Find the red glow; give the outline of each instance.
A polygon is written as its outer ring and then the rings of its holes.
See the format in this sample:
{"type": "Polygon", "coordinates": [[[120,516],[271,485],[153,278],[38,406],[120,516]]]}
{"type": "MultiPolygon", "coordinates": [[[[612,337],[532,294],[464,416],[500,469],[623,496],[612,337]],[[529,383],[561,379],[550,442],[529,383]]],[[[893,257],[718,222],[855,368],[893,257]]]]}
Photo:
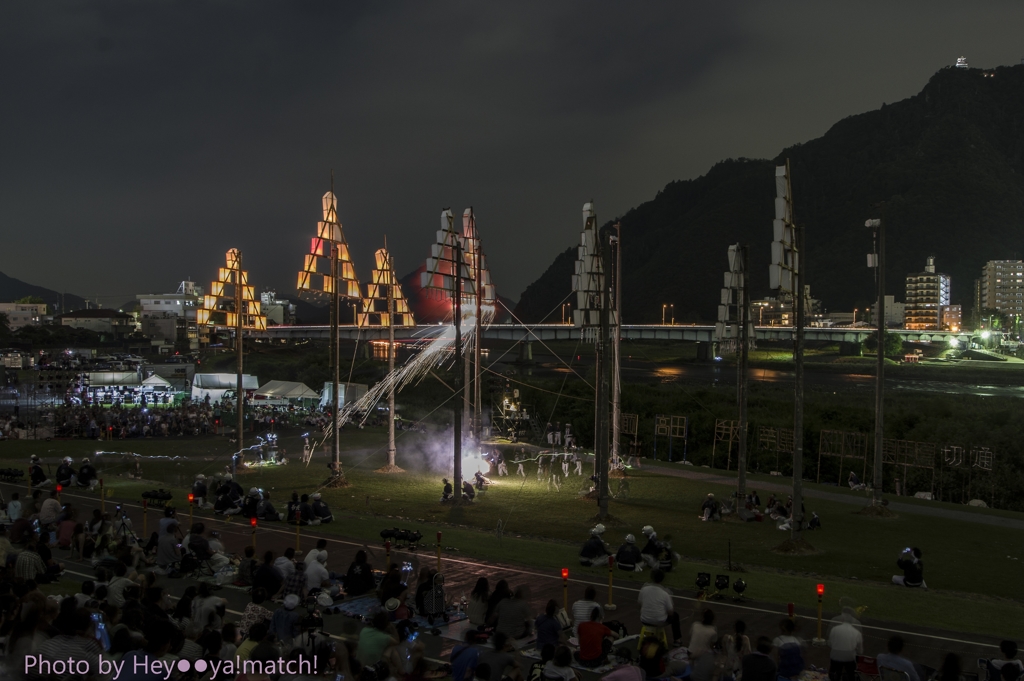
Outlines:
{"type": "Polygon", "coordinates": [[[819,583],[816,588],[817,592],[817,594],[819,597],[823,596],[825,589],[825,588],[824,584],[819,583]]]}
{"type": "Polygon", "coordinates": [[[569,569],[567,568],[562,568],[561,573],[563,580],[567,580],[569,576],[569,569]]]}
{"type": "Polygon", "coordinates": [[[63,487],[59,483],[56,487],[58,494],[62,491],[63,487]]]}
{"type": "Polygon", "coordinates": [[[194,501],[194,494],[190,493],[188,495],[188,501],[191,505],[194,501]]]}
{"type": "Polygon", "coordinates": [[[251,519],[250,517],[250,523],[253,528],[257,528],[257,519],[256,517],[252,517],[251,519]]]}

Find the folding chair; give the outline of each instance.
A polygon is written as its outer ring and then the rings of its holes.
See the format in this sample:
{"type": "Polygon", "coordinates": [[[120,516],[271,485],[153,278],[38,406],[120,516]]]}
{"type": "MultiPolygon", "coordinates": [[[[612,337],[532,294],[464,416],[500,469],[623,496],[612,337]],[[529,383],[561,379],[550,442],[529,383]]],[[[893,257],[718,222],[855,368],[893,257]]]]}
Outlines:
{"type": "Polygon", "coordinates": [[[878,667],[881,681],[910,681],[909,675],[907,672],[894,669],[883,666],[878,667]]]}
{"type": "Polygon", "coordinates": [[[875,658],[861,655],[856,657],[856,670],[858,677],[861,681],[877,681],[880,677],[879,669],[875,658]]]}

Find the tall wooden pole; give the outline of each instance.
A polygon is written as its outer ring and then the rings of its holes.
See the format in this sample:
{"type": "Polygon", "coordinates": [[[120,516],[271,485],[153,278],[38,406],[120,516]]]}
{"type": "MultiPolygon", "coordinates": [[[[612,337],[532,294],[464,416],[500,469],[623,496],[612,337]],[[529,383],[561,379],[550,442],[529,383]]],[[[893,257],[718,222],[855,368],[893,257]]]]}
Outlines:
{"type": "Polygon", "coordinates": [[[461,344],[461,288],[462,254],[461,242],[456,234],[455,239],[453,258],[452,287],[455,363],[454,382],[456,397],[455,407],[453,413],[454,420],[453,425],[454,449],[453,474],[454,494],[452,502],[457,506],[462,500],[462,410],[458,402],[459,398],[464,396],[463,373],[463,365],[464,359],[461,344]]]}
{"type": "Polygon", "coordinates": [[[598,516],[602,519],[608,517],[609,507],[609,405],[611,374],[611,364],[608,357],[610,333],[610,291],[611,283],[608,275],[611,270],[610,243],[606,243],[598,230],[597,236],[602,260],[603,270],[600,307],[600,334],[597,346],[599,369],[597,379],[597,421],[595,425],[595,460],[597,467],[598,516]]]}
{"type": "Polygon", "coordinates": [[[618,461],[621,435],[620,356],[621,294],[621,223],[617,222],[614,227],[616,231],[615,240],[615,265],[613,273],[614,279],[614,301],[612,308],[615,312],[615,322],[611,324],[612,340],[612,372],[611,381],[612,405],[611,424],[612,438],[610,447],[612,460],[618,461]]]}
{"type": "Polygon", "coordinates": [[[743,503],[746,492],[748,409],[747,411],[748,392],[749,307],[748,294],[748,246],[743,245],[739,255],[741,263],[741,285],[739,293],[740,312],[739,319],[741,326],[739,337],[741,345],[739,356],[738,399],[739,422],[738,465],[738,493],[737,508],[743,503]]]}
{"type": "MultiPolygon", "coordinates": [[[[332,384],[332,443],[333,465],[332,472],[335,476],[341,474],[339,429],[340,431],[340,337],[339,333],[340,319],[340,294],[339,290],[340,282],[340,246],[336,243],[332,243],[331,252],[331,275],[332,279],[331,310],[331,362],[332,384]]],[[[332,174],[332,195],[333,193],[333,172],[332,174]]]]}
{"type": "Polygon", "coordinates": [[[875,225],[878,251],[877,272],[877,287],[878,291],[877,308],[877,353],[875,399],[874,460],[872,500],[875,505],[881,504],[883,487],[883,455],[884,409],[883,399],[884,391],[884,376],[885,312],[884,308],[885,298],[885,245],[884,218],[877,220],[875,225]]]}
{"type": "MultiPolygon", "coordinates": [[[[804,521],[802,493],[804,426],[804,360],[805,290],[804,229],[796,223],[794,212],[791,216],[795,233],[796,247],[796,271],[794,275],[796,292],[794,297],[795,311],[794,355],[795,368],[793,471],[793,500],[791,530],[791,539],[796,542],[802,541],[802,533],[804,521]]],[[[790,183],[789,159],[786,163],[786,183],[790,183]]],[[[786,194],[793,205],[791,183],[786,194]]]]}
{"type": "Polygon", "coordinates": [[[233,459],[233,471],[236,463],[242,458],[244,435],[244,396],[243,373],[243,329],[244,281],[242,265],[242,254],[239,249],[237,252],[235,280],[236,344],[236,400],[237,422],[236,426],[237,432],[237,454],[233,459]]]}
{"type": "Polygon", "coordinates": [[[476,274],[476,298],[474,346],[474,406],[473,431],[479,442],[483,435],[482,420],[481,349],[482,282],[481,269],[481,242],[477,233],[477,241],[474,256],[474,270],[476,274]]]}
{"type": "MultiPolygon", "coordinates": [[[[393,262],[390,252],[386,250],[387,256],[387,298],[388,320],[388,365],[389,377],[393,376],[395,367],[394,313],[394,302],[393,289],[395,274],[393,262]]],[[[392,380],[388,393],[388,409],[389,419],[387,464],[390,469],[396,466],[395,417],[395,401],[394,384],[392,380]]]]}

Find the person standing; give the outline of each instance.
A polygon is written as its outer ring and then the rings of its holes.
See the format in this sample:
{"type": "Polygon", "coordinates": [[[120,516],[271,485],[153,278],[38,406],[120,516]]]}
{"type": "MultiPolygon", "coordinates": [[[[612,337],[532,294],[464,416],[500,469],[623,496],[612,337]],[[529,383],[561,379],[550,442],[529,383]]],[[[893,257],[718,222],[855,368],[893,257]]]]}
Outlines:
{"type": "Polygon", "coordinates": [[[638,601],[640,608],[640,620],[643,625],[661,628],[667,626],[671,627],[674,642],[678,646],[681,642],[681,626],[678,613],[674,611],[674,606],[671,593],[662,584],[665,575],[661,569],[653,569],[651,576],[651,582],[646,583],[639,592],[638,601]]]}
{"type": "Polygon", "coordinates": [[[863,654],[863,635],[851,622],[842,622],[832,628],[828,636],[828,644],[830,648],[830,658],[829,675],[830,681],[856,681],[857,676],[856,667],[856,657],[863,654]]]}

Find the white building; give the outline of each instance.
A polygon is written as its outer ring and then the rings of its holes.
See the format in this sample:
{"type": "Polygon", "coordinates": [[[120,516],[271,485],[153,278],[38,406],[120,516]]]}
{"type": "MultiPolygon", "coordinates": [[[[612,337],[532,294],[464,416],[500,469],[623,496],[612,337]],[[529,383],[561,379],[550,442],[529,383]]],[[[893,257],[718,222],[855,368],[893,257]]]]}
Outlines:
{"type": "Polygon", "coordinates": [[[9,328],[13,331],[19,329],[24,326],[35,325],[39,325],[42,318],[47,312],[47,304],[18,303],[0,303],[0,313],[7,315],[9,328]]]}
{"type": "Polygon", "coordinates": [[[295,315],[295,305],[286,299],[277,299],[275,290],[270,290],[260,293],[261,303],[261,311],[266,316],[268,324],[272,323],[278,325],[290,325],[294,323],[295,315]]]}
{"type": "MultiPolygon", "coordinates": [[[[888,327],[902,327],[904,323],[904,316],[906,303],[896,302],[894,296],[886,295],[884,303],[885,311],[885,325],[888,327]]],[[[872,320],[877,319],[877,301],[872,307],[872,320]]]]}
{"type": "Polygon", "coordinates": [[[136,296],[139,306],[139,320],[142,333],[151,339],[161,352],[175,350],[197,350],[200,344],[200,334],[196,322],[196,311],[199,299],[203,294],[203,289],[190,281],[184,281],[179,284],[177,292],[161,294],[140,294],[136,296]]]}

